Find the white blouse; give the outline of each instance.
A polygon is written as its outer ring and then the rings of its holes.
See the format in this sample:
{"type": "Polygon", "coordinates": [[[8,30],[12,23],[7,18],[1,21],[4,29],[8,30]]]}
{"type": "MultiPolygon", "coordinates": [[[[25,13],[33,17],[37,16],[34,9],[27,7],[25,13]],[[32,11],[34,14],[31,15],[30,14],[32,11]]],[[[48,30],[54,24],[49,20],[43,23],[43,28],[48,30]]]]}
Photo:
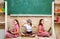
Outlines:
{"type": "Polygon", "coordinates": [[[32,31],[32,26],[27,24],[24,25],[26,29],[28,32],[32,31]]]}

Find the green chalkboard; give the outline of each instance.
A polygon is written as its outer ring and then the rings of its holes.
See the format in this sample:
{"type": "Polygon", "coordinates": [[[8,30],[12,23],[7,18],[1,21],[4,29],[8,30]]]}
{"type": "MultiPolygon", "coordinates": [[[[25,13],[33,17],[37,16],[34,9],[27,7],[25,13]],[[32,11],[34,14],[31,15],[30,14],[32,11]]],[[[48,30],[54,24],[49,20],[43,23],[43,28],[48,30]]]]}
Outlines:
{"type": "Polygon", "coordinates": [[[40,14],[45,15],[43,14],[50,15],[52,14],[52,1],[54,0],[6,0],[8,4],[8,14],[40,14]]]}

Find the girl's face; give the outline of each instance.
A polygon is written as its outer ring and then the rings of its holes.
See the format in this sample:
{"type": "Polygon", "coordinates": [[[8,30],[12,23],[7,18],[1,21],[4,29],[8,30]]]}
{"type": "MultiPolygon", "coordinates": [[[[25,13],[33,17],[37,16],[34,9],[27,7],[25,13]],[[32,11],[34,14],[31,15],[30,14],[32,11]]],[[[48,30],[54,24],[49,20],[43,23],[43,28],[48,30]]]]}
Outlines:
{"type": "Polygon", "coordinates": [[[18,24],[17,23],[14,19],[14,24],[18,24]]]}
{"type": "Polygon", "coordinates": [[[30,25],[30,23],[26,23],[29,25],[30,25]]]}
{"type": "Polygon", "coordinates": [[[41,23],[44,24],[44,20],[42,20],[41,23]]]}

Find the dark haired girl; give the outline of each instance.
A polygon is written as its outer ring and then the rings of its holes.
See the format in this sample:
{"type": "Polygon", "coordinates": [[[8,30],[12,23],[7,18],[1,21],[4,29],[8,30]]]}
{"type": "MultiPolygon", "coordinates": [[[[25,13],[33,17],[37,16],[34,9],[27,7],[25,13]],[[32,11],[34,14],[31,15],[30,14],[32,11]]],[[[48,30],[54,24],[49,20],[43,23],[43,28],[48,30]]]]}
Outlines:
{"type": "Polygon", "coordinates": [[[14,25],[13,30],[11,31],[8,30],[6,33],[6,37],[9,38],[15,37],[15,38],[19,36],[19,26],[20,28],[19,23],[17,19],[14,19],[14,23],[13,21],[14,25]]]}
{"type": "Polygon", "coordinates": [[[40,19],[38,26],[38,36],[45,37],[49,37],[50,35],[50,33],[44,30],[44,26],[43,23],[44,25],[44,20],[42,19],[40,19]]]}

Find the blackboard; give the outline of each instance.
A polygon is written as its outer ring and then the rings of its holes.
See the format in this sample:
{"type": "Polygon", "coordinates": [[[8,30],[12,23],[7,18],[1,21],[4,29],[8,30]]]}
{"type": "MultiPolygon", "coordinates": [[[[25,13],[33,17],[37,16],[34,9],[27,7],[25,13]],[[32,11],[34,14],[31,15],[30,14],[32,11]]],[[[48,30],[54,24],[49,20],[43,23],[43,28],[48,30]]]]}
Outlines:
{"type": "Polygon", "coordinates": [[[38,14],[47,15],[51,15],[52,13],[52,1],[54,0],[6,0],[8,4],[7,8],[8,6],[8,14],[38,14]]]}

